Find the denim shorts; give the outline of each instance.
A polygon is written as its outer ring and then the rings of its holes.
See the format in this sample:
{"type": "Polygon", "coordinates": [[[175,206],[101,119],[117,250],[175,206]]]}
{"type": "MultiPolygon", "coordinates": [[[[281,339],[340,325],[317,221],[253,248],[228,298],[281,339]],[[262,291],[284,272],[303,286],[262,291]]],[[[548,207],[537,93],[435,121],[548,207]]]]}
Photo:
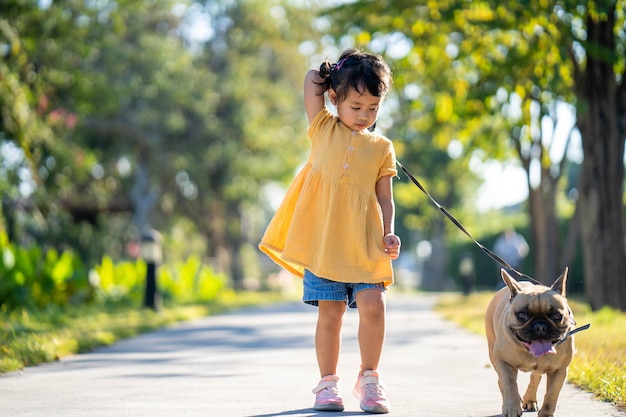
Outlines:
{"type": "Polygon", "coordinates": [[[304,284],[303,301],[307,304],[318,306],[318,301],[340,301],[347,302],[348,307],[353,308],[357,308],[355,294],[363,289],[378,289],[385,292],[386,288],[382,282],[373,284],[365,283],[345,283],[332,281],[324,278],[318,277],[306,269],[303,280],[304,284]]]}

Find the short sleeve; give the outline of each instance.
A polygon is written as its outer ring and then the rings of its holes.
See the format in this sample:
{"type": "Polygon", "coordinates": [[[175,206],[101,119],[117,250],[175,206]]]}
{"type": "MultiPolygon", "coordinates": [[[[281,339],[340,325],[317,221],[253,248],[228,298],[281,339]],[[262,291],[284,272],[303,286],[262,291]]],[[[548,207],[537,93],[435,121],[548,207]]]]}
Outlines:
{"type": "Polygon", "coordinates": [[[393,144],[390,140],[386,139],[385,138],[386,146],[387,144],[384,160],[377,177],[377,180],[385,176],[396,176],[397,174],[396,156],[393,144]]]}
{"type": "Polygon", "coordinates": [[[312,140],[316,137],[318,137],[321,131],[329,126],[328,122],[333,120],[334,116],[333,116],[325,105],[320,111],[313,119],[310,124],[307,134],[308,138],[312,140]]]}

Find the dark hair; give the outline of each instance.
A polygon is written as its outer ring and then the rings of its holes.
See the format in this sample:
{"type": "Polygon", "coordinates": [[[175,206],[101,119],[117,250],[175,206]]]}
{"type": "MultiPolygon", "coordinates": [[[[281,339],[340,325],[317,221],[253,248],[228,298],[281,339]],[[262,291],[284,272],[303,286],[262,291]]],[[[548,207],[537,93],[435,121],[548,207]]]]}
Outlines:
{"type": "Polygon", "coordinates": [[[362,94],[367,91],[372,95],[378,97],[384,97],[390,89],[392,80],[390,68],[382,57],[354,49],[350,49],[343,52],[336,64],[331,64],[328,60],[324,61],[320,67],[319,74],[323,81],[319,84],[323,87],[321,94],[331,88],[336,92],[338,101],[343,101],[348,95],[351,88],[362,94]]]}

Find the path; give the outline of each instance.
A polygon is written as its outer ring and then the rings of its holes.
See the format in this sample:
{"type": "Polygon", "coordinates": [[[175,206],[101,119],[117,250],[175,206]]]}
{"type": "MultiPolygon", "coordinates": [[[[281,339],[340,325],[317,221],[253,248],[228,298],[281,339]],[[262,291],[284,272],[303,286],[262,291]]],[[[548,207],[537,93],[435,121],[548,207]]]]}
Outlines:
{"type": "MultiPolygon", "coordinates": [[[[359,365],[356,337],[357,313],[349,310],[345,323],[343,347],[339,372],[343,382],[346,411],[342,413],[317,412],[312,410],[313,398],[311,391],[318,379],[313,344],[313,335],[316,318],[316,308],[298,303],[292,303],[246,310],[205,318],[127,340],[89,354],[76,355],[55,363],[26,369],[22,372],[0,376],[0,416],[13,417],[134,417],[162,416],[261,417],[279,416],[302,417],[321,416],[326,417],[363,415],[351,391],[359,365]]],[[[495,373],[489,365],[485,340],[439,318],[431,309],[435,298],[427,295],[409,296],[392,293],[389,298],[388,333],[380,371],[388,387],[392,410],[389,416],[448,417],[494,417],[500,414],[500,400],[495,373]]],[[[593,400],[590,395],[567,385],[562,392],[557,411],[557,417],[626,417],[610,404],[593,400]]],[[[537,413],[525,413],[524,417],[534,417],[537,413]]]]}

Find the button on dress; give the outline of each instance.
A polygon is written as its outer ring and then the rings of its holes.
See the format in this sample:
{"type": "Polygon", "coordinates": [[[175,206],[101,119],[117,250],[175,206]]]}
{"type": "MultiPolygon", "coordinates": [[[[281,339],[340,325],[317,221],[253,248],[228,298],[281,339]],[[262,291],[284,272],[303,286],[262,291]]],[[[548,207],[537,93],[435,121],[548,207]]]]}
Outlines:
{"type": "Polygon", "coordinates": [[[392,142],[383,136],[369,132],[354,132],[342,123],[324,107],[311,122],[308,135],[312,142],[309,159],[290,185],[282,202],[267,228],[258,248],[278,264],[297,276],[302,277],[306,268],[317,276],[338,282],[359,283],[383,283],[387,286],[394,282],[391,260],[384,250],[383,238],[384,234],[382,213],[375,191],[375,184],[380,177],[397,174],[395,153],[392,142]]]}

